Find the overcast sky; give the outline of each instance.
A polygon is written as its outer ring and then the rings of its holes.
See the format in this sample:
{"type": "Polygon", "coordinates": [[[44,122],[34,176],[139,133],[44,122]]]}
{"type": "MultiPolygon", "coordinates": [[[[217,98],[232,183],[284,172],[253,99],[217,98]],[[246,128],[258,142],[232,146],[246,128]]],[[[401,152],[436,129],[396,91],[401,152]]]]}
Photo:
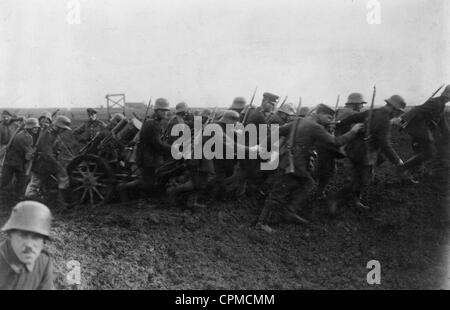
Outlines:
{"type": "Polygon", "coordinates": [[[367,24],[367,0],[189,0],[80,0],[80,24],[68,24],[69,0],[1,0],[0,7],[0,107],[83,107],[104,105],[107,93],[125,93],[128,101],[146,101],[150,98],[165,97],[174,105],[181,100],[192,106],[229,106],[234,96],[245,96],[249,100],[255,87],[260,87],[255,101],[260,102],[262,91],[272,92],[297,103],[298,97],[302,95],[304,105],[313,105],[322,102],[334,105],[337,94],[344,100],[351,91],[360,91],[370,100],[373,83],[378,86],[377,103],[395,93],[402,95],[412,105],[422,103],[442,82],[450,83],[450,0],[380,0],[381,24],[367,24]]]}

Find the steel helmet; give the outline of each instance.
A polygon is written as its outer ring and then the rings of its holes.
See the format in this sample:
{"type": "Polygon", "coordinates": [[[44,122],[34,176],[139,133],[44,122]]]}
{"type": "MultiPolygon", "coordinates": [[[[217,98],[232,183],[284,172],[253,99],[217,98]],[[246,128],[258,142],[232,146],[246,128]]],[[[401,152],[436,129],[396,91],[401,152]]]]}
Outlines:
{"type": "Polygon", "coordinates": [[[50,236],[50,232],[51,222],[52,218],[50,210],[43,204],[35,201],[22,201],[17,204],[13,209],[11,214],[6,224],[3,226],[2,231],[19,230],[31,232],[39,234],[48,237],[50,236]]]}
{"type": "Polygon", "coordinates": [[[181,102],[176,105],[176,113],[186,112],[188,111],[188,107],[186,103],[185,102],[181,102]]]}
{"type": "Polygon", "coordinates": [[[292,103],[286,103],[278,109],[278,112],[282,112],[290,116],[294,116],[295,114],[295,110],[292,103]]]}
{"type": "Polygon", "coordinates": [[[234,124],[238,122],[239,120],[239,113],[235,111],[230,110],[226,110],[223,115],[218,121],[218,122],[228,124],[234,124]]]}
{"type": "Polygon", "coordinates": [[[40,128],[38,119],[34,118],[30,118],[26,119],[24,127],[25,129],[40,128]]]}
{"type": "Polygon", "coordinates": [[[211,114],[212,113],[211,110],[207,109],[203,109],[200,115],[200,116],[205,117],[209,117],[211,114]]]}
{"type": "Polygon", "coordinates": [[[365,104],[367,103],[364,98],[363,95],[363,94],[354,92],[356,93],[351,93],[348,97],[348,99],[346,103],[346,105],[353,104],[365,104]]]}
{"type": "Polygon", "coordinates": [[[450,84],[446,86],[443,91],[441,95],[442,96],[449,98],[450,98],[450,84]]]}
{"type": "Polygon", "coordinates": [[[233,101],[233,102],[230,108],[228,109],[233,110],[238,110],[240,111],[244,109],[246,104],[246,99],[243,97],[236,97],[233,101]]]}
{"type": "Polygon", "coordinates": [[[169,105],[169,103],[167,99],[163,98],[158,98],[155,102],[154,110],[164,110],[168,111],[170,110],[169,105]]]}
{"type": "Polygon", "coordinates": [[[404,111],[405,106],[406,108],[406,103],[402,97],[398,95],[393,95],[389,98],[384,100],[386,101],[385,102],[392,106],[396,109],[400,111],[404,111]]]}
{"type": "Polygon", "coordinates": [[[43,118],[47,118],[51,123],[52,120],[51,113],[47,111],[44,112],[40,115],[38,119],[39,121],[43,118]]]}
{"type": "Polygon", "coordinates": [[[299,116],[303,117],[307,116],[310,110],[309,107],[304,106],[306,107],[301,107],[299,111],[299,116]]]}
{"type": "Polygon", "coordinates": [[[54,123],[55,126],[59,128],[70,130],[71,130],[70,126],[71,124],[71,120],[67,117],[63,115],[58,115],[54,123]]]}

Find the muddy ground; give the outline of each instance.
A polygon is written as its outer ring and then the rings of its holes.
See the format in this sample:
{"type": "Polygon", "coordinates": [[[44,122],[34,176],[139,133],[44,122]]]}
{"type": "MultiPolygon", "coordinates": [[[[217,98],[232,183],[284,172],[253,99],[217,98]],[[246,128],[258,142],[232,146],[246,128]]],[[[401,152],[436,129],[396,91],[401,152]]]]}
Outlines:
{"type": "MultiPolygon", "coordinates": [[[[99,208],[79,207],[68,211],[52,206],[55,217],[52,242],[47,246],[55,261],[56,283],[57,289],[71,289],[64,280],[68,271],[66,263],[72,259],[81,263],[81,289],[432,289],[441,288],[446,274],[445,258],[442,252],[448,243],[447,236],[449,232],[446,195],[448,186],[448,161],[429,164],[438,169],[438,174],[422,176],[420,185],[401,185],[396,182],[393,167],[387,162],[378,168],[376,183],[364,194],[364,201],[371,206],[370,212],[345,207],[341,208],[335,218],[328,217],[323,202],[313,202],[312,207],[313,212],[306,215],[312,222],[308,225],[278,225],[273,235],[255,229],[253,225],[261,206],[245,200],[210,204],[209,209],[196,212],[181,210],[159,198],[150,198],[133,202],[107,205],[99,208]],[[381,285],[367,285],[366,277],[368,270],[365,265],[371,260],[378,260],[381,265],[381,285]]],[[[404,159],[411,154],[408,137],[394,133],[394,146],[404,159]]],[[[5,222],[9,213],[9,206],[3,206],[0,216],[0,222],[5,222]]],[[[344,172],[331,185],[330,190],[343,184],[344,172]]],[[[448,153],[440,156],[448,160],[448,153]]]]}

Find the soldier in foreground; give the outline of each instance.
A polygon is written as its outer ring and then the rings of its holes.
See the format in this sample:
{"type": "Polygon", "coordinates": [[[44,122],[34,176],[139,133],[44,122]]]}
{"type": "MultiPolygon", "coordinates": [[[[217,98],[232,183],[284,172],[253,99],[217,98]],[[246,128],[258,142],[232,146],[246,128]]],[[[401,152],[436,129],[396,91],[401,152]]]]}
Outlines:
{"type": "Polygon", "coordinates": [[[26,175],[26,166],[29,161],[32,160],[34,143],[37,137],[40,127],[37,118],[28,118],[25,123],[24,130],[20,131],[13,137],[10,145],[6,152],[3,170],[1,177],[1,185],[2,193],[6,195],[6,188],[15,181],[14,190],[12,194],[12,201],[21,200],[25,192],[26,183],[28,178],[26,175]]]}
{"type": "Polygon", "coordinates": [[[40,203],[32,201],[24,201],[17,204],[13,209],[9,219],[2,229],[8,235],[7,240],[0,244],[0,290],[47,290],[54,289],[52,261],[49,255],[44,249],[45,242],[49,240],[51,224],[51,214],[49,209],[44,205],[40,203]]]}
{"type": "Polygon", "coordinates": [[[154,177],[156,169],[162,165],[164,157],[168,157],[171,156],[171,146],[168,144],[162,141],[163,131],[162,122],[167,118],[167,114],[170,110],[168,101],[164,98],[158,98],[155,103],[153,116],[145,121],[142,126],[137,147],[137,158],[136,162],[140,169],[141,169],[143,186],[147,189],[151,189],[155,186],[155,181],[154,177]]]}
{"type": "Polygon", "coordinates": [[[87,111],[88,116],[88,120],[78,127],[79,128],[74,129],[73,133],[76,139],[81,143],[87,143],[95,137],[98,132],[100,132],[106,128],[106,124],[102,121],[97,119],[97,110],[90,108],[88,108],[87,111]]]}
{"type": "Polygon", "coordinates": [[[61,152],[59,143],[61,136],[65,131],[70,130],[71,121],[68,117],[61,115],[56,118],[55,122],[46,129],[40,132],[36,145],[34,154],[34,158],[31,164],[31,167],[26,169],[31,171],[31,179],[27,187],[25,195],[26,199],[35,199],[41,195],[45,183],[48,183],[48,179],[52,177],[56,179],[58,184],[58,202],[64,206],[69,199],[70,193],[68,189],[69,183],[69,178],[65,168],[58,159],[57,155],[61,152]]]}
{"type": "Polygon", "coordinates": [[[370,209],[361,202],[361,196],[363,191],[369,184],[372,178],[373,170],[381,153],[387,157],[391,163],[399,169],[403,168],[403,162],[392,147],[390,139],[391,124],[391,120],[403,113],[406,103],[402,97],[398,95],[394,95],[384,101],[387,103],[383,107],[372,110],[372,119],[369,119],[370,114],[370,110],[351,115],[340,122],[337,127],[337,130],[344,131],[350,126],[356,123],[365,122],[365,134],[359,134],[356,139],[347,144],[345,151],[352,165],[352,180],[350,184],[344,187],[336,193],[330,196],[330,212],[335,213],[338,204],[345,201],[354,206],[364,209],[370,209]]]}
{"type": "Polygon", "coordinates": [[[440,96],[427,100],[424,104],[414,107],[409,111],[405,113],[399,118],[400,124],[410,136],[412,140],[413,150],[415,154],[405,162],[404,167],[406,171],[402,172],[406,175],[430,159],[435,155],[435,143],[433,133],[439,128],[441,135],[441,146],[448,147],[449,139],[449,130],[445,113],[445,106],[450,100],[450,85],[447,85],[440,96]]]}
{"type": "Polygon", "coordinates": [[[273,230],[269,225],[275,213],[279,213],[281,219],[287,222],[302,223],[307,223],[307,220],[297,215],[297,209],[301,209],[304,205],[309,193],[313,187],[314,182],[308,167],[309,162],[308,159],[311,151],[318,144],[337,146],[342,145],[352,140],[363,125],[358,123],[352,127],[349,132],[339,137],[335,137],[325,130],[325,126],[333,121],[334,110],[324,104],[320,104],[313,114],[305,118],[299,118],[295,121],[285,125],[280,128],[280,137],[286,137],[286,143],[287,152],[281,152],[280,160],[271,192],[267,198],[257,223],[257,227],[267,232],[271,233],[273,230]]]}

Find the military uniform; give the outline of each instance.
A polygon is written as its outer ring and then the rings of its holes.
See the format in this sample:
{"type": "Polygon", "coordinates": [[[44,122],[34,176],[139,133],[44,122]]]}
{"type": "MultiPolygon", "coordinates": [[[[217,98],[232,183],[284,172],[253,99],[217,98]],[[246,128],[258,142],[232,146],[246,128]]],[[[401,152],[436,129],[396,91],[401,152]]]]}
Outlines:
{"type": "Polygon", "coordinates": [[[26,130],[22,130],[15,136],[5,157],[4,165],[1,180],[1,186],[2,190],[12,183],[13,177],[15,181],[14,199],[18,199],[24,194],[27,178],[25,174],[25,165],[31,159],[33,151],[33,137],[31,133],[26,130]]]}
{"type": "Polygon", "coordinates": [[[31,179],[27,187],[25,197],[30,198],[38,197],[41,192],[42,187],[50,176],[56,177],[58,181],[58,188],[62,190],[66,189],[69,184],[69,178],[66,169],[58,159],[58,155],[61,151],[61,146],[59,142],[58,135],[55,128],[50,126],[39,134],[43,136],[41,137],[36,146],[36,155],[34,159],[31,171],[31,179]]]}
{"type": "Polygon", "coordinates": [[[102,132],[106,127],[106,125],[103,121],[96,119],[94,120],[89,120],[85,122],[80,126],[78,128],[74,129],[73,133],[79,142],[86,143],[92,140],[98,132],[102,132]]]}
{"type": "MultiPolygon", "coordinates": [[[[374,109],[371,124],[370,139],[367,144],[364,140],[364,134],[359,133],[356,139],[346,145],[345,149],[347,156],[351,162],[353,170],[351,183],[339,190],[336,194],[332,195],[333,199],[339,201],[348,198],[353,201],[358,203],[362,192],[371,180],[372,170],[374,166],[378,161],[378,157],[382,154],[388,158],[393,164],[397,166],[401,165],[401,160],[391,145],[390,138],[391,125],[390,121],[391,117],[390,113],[385,106],[381,108],[374,109]]],[[[357,123],[366,122],[370,111],[365,111],[347,117],[339,123],[337,129],[347,128],[353,124],[357,123]]]]}
{"type": "Polygon", "coordinates": [[[268,224],[272,217],[273,213],[282,211],[280,215],[295,214],[296,209],[302,207],[314,183],[311,173],[308,168],[309,164],[309,157],[312,150],[319,144],[333,146],[343,145],[352,139],[355,135],[352,131],[339,137],[335,137],[325,130],[323,126],[318,123],[315,116],[310,116],[284,125],[280,129],[280,137],[286,137],[287,142],[291,140],[290,135],[292,130],[292,126],[297,126],[294,134],[293,147],[294,173],[288,173],[289,163],[289,152],[281,152],[279,164],[275,180],[258,221],[261,224],[268,224]]]}
{"type": "Polygon", "coordinates": [[[401,116],[403,126],[402,126],[412,139],[412,142],[415,155],[405,162],[405,168],[411,170],[433,157],[435,152],[434,143],[433,132],[436,128],[440,129],[444,145],[447,145],[449,140],[449,130],[446,117],[444,112],[447,101],[449,100],[442,96],[440,97],[432,98],[422,105],[416,106],[401,116]]]}
{"type": "Polygon", "coordinates": [[[143,180],[146,186],[150,187],[154,185],[154,176],[155,170],[163,164],[164,158],[171,155],[171,146],[161,140],[163,134],[162,119],[155,116],[145,121],[140,132],[138,148],[137,153],[138,153],[137,164],[141,168],[143,176],[143,180]]]}
{"type": "MultiPolygon", "coordinates": [[[[333,146],[321,146],[319,145],[316,149],[317,153],[316,172],[316,179],[318,183],[317,190],[318,195],[324,195],[324,191],[326,187],[335,174],[336,170],[336,159],[342,159],[344,156],[337,147],[333,146]]],[[[346,106],[337,110],[336,115],[336,120],[337,122],[341,121],[351,115],[359,113],[350,107],[346,106]]],[[[343,134],[351,128],[345,128],[344,130],[340,129],[335,131],[335,134],[338,135],[343,134]]],[[[328,129],[330,132],[332,131],[328,129]]]]}
{"type": "MultiPolygon", "coordinates": [[[[243,160],[239,160],[240,169],[241,169],[239,178],[240,180],[238,187],[244,190],[246,185],[249,193],[254,193],[260,190],[267,177],[269,173],[266,171],[260,171],[260,159],[247,159],[243,160]]],[[[256,145],[260,143],[259,138],[259,125],[268,125],[267,120],[270,114],[263,111],[261,107],[253,109],[249,111],[249,115],[247,121],[244,125],[253,124],[256,126],[257,139],[254,143],[250,143],[249,139],[249,135],[247,133],[245,140],[247,146],[251,147],[256,145]]],[[[270,145],[270,130],[267,130],[268,135],[267,138],[267,145],[270,145]]],[[[249,158],[248,154],[246,154],[246,158],[249,158]]]]}
{"type": "Polygon", "coordinates": [[[5,240],[0,246],[0,290],[49,290],[54,289],[52,271],[52,264],[48,253],[43,250],[33,265],[26,265],[18,259],[12,248],[9,240],[5,240]]]}
{"type": "Polygon", "coordinates": [[[2,162],[6,152],[6,148],[10,140],[18,128],[18,126],[15,122],[11,121],[7,123],[5,121],[1,121],[3,122],[0,122],[0,174],[2,170],[1,163],[2,162]]]}

